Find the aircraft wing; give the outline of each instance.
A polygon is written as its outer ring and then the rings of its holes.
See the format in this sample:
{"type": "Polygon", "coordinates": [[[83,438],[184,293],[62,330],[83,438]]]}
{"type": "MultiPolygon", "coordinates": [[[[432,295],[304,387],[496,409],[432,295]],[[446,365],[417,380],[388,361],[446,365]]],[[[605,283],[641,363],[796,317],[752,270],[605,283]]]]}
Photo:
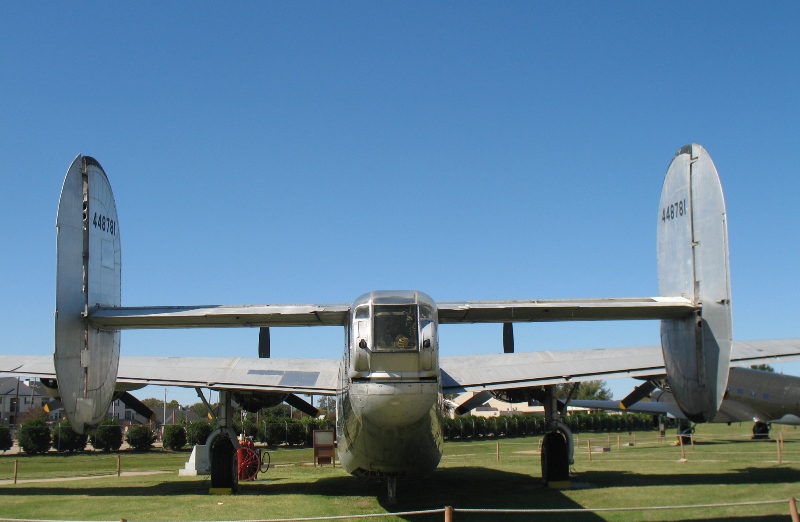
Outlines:
{"type": "Polygon", "coordinates": [[[639,347],[564,351],[543,351],[520,353],[440,357],[444,393],[459,393],[467,391],[496,390],[519,388],[600,379],[645,376],[664,373],[664,363],[660,346],[643,346],[639,347]]]}
{"type": "MultiPolygon", "coordinates": [[[[564,351],[543,351],[524,353],[440,357],[444,393],[522,388],[541,385],[624,377],[651,377],[665,374],[660,346],[564,351]]],[[[322,359],[159,357],[120,357],[118,381],[121,386],[131,387],[151,385],[270,391],[296,393],[335,394],[338,375],[338,359],[322,359]]],[[[733,342],[731,364],[752,364],[782,360],[800,360],[800,339],[733,342]]],[[[53,356],[0,355],[0,375],[16,375],[55,379],[53,356]]]]}
{"type": "MultiPolygon", "coordinates": [[[[663,392],[660,399],[649,401],[639,401],[626,408],[621,408],[620,401],[610,400],[571,400],[568,406],[575,407],[616,411],[621,411],[654,415],[663,415],[667,414],[677,419],[687,420],[686,416],[679,408],[669,393],[663,392]],[[665,395],[667,398],[666,402],[659,402],[665,395]]],[[[778,419],[773,418],[766,414],[736,400],[736,396],[731,398],[726,397],[723,401],[719,410],[709,422],[718,423],[743,422],[752,422],[757,421],[768,422],[772,421],[780,423],[778,419]]],[[[786,420],[785,424],[791,424],[793,420],[786,420]]]]}
{"type": "MultiPolygon", "coordinates": [[[[666,374],[661,346],[639,346],[641,347],[564,351],[544,351],[521,353],[440,357],[444,393],[459,393],[471,391],[513,389],[570,382],[627,377],[647,377],[662,376],[666,374]]],[[[733,342],[731,365],[746,365],[768,362],[800,360],[800,339],[779,339],[773,340],[733,342]]]]}
{"type": "Polygon", "coordinates": [[[583,408],[622,411],[636,413],[642,413],[656,415],[661,415],[668,414],[676,418],[685,420],[686,417],[677,405],[673,403],[664,403],[653,401],[640,401],[623,410],[620,406],[620,402],[613,400],[573,400],[569,401],[569,406],[583,408]]]}
{"type": "MultiPolygon", "coordinates": [[[[338,375],[338,359],[275,359],[245,358],[159,357],[120,357],[117,385],[119,389],[132,389],[146,385],[193,387],[206,387],[216,389],[247,390],[308,394],[335,395],[338,375]]],[[[56,378],[52,356],[26,356],[0,355],[0,375],[16,375],[43,378],[56,378]]]]}

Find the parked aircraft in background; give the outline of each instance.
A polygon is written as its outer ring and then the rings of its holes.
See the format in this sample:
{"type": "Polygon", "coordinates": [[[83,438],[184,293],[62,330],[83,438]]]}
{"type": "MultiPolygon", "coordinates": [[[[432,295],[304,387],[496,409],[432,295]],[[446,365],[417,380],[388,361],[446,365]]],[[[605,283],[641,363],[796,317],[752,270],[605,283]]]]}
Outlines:
{"type": "MultiPolygon", "coordinates": [[[[542,446],[542,477],[550,487],[568,484],[573,435],[561,420],[564,405],[555,398],[555,384],[666,373],[677,404],[689,420],[706,421],[716,416],[726,388],[732,347],[726,211],[717,170],[704,148],[690,144],[677,151],[666,174],[657,215],[659,297],[568,300],[479,301],[441,302],[419,291],[374,291],[342,304],[122,307],[120,300],[120,225],[108,177],[98,162],[89,156],[78,156],[68,170],[61,193],[57,222],[57,260],[55,357],[0,356],[0,372],[45,378],[62,402],[73,428],[80,432],[102,421],[114,394],[149,384],[193,387],[219,390],[221,407],[217,428],[207,440],[212,487],[236,488],[236,438],[232,428],[231,404],[234,399],[249,410],[286,401],[296,406],[305,404],[296,394],[336,394],[338,454],[344,468],[354,475],[386,478],[390,500],[395,497],[397,477],[428,473],[437,467],[442,453],[442,394],[481,390],[511,402],[536,399],[544,404],[547,429],[542,446]],[[513,322],[660,319],[661,348],[626,348],[564,352],[514,353],[513,322]],[[207,328],[212,327],[260,327],[259,358],[120,357],[120,330],[138,328],[207,328]],[[342,359],[268,359],[270,326],[343,326],[346,342],[342,359]],[[504,354],[440,357],[438,325],[456,323],[503,323],[504,354]]],[[[739,343],[734,346],[735,360],[761,362],[777,356],[800,356],[800,339],[739,343]]]]}
{"type": "MultiPolygon", "coordinates": [[[[754,422],[753,435],[758,438],[768,437],[770,423],[800,425],[800,377],[779,374],[742,367],[732,367],[729,373],[728,384],[719,411],[708,421],[717,423],[754,422]]],[[[625,400],[621,401],[577,400],[571,402],[571,406],[583,407],[597,409],[668,415],[680,420],[688,420],[678,406],[668,386],[656,381],[651,384],[653,388],[664,387],[652,393],[649,401],[638,401],[624,405],[625,400]]]]}

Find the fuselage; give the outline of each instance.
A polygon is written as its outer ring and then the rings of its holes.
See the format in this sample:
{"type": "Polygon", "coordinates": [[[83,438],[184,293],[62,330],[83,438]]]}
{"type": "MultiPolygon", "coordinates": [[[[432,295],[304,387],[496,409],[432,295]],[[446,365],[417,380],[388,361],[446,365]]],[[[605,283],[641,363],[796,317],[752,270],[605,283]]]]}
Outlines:
{"type": "Polygon", "coordinates": [[[435,302],[426,294],[416,291],[377,291],[362,295],[353,303],[345,330],[345,351],[340,365],[337,407],[337,438],[339,457],[343,467],[354,475],[396,476],[424,474],[436,468],[442,455],[442,405],[441,378],[438,361],[438,314],[435,302]]]}
{"type": "MultiPolygon", "coordinates": [[[[719,411],[710,422],[738,422],[742,421],[771,422],[796,425],[800,423],[800,378],[791,376],[744,368],[731,368],[726,392],[719,411]]],[[[674,404],[674,399],[670,393],[663,392],[652,397],[654,401],[674,404]]]]}

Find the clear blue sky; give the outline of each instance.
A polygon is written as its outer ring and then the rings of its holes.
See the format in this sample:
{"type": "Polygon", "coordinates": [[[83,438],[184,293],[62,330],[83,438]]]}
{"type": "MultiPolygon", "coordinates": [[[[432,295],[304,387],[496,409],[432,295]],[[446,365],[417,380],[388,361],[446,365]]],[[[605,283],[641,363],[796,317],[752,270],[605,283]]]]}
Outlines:
{"type": "MultiPolygon", "coordinates": [[[[78,153],[97,157],[111,180],[119,212],[123,260],[123,304],[132,305],[350,302],[366,290],[399,288],[423,290],[438,300],[646,296],[657,295],[655,244],[660,189],[669,160],[680,146],[694,141],[707,148],[719,169],[728,206],[735,338],[744,339],[800,337],[798,225],[800,221],[800,4],[796,2],[587,2],[565,3],[360,2],[118,3],[0,3],[0,140],[4,157],[0,193],[2,303],[0,345],[1,353],[52,353],[56,206],[65,170],[78,153]]],[[[516,328],[517,351],[658,344],[657,322],[626,323],[521,325],[516,328]]],[[[256,356],[257,330],[123,332],[123,355],[256,356]]],[[[273,357],[340,357],[343,342],[340,328],[273,329],[273,357]]],[[[501,326],[443,326],[440,337],[443,355],[501,352],[501,326]]],[[[167,397],[195,403],[194,393],[169,391],[167,397]]],[[[610,382],[617,398],[626,394],[632,383],[610,382]]],[[[800,376],[800,366],[784,364],[777,369],[800,376]]],[[[163,398],[162,387],[144,393],[163,398]]]]}

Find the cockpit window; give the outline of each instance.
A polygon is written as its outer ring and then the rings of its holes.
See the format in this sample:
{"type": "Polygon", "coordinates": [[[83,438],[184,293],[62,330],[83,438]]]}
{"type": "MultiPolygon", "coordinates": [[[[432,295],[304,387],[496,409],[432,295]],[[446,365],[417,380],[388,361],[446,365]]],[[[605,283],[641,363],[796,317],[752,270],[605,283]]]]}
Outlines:
{"type": "Polygon", "coordinates": [[[376,350],[416,350],[418,343],[417,316],[417,305],[374,305],[373,312],[374,342],[376,350]]]}
{"type": "Polygon", "coordinates": [[[368,319],[369,315],[369,306],[367,305],[363,305],[358,307],[357,307],[355,311],[355,318],[358,319],[368,319]]]}

